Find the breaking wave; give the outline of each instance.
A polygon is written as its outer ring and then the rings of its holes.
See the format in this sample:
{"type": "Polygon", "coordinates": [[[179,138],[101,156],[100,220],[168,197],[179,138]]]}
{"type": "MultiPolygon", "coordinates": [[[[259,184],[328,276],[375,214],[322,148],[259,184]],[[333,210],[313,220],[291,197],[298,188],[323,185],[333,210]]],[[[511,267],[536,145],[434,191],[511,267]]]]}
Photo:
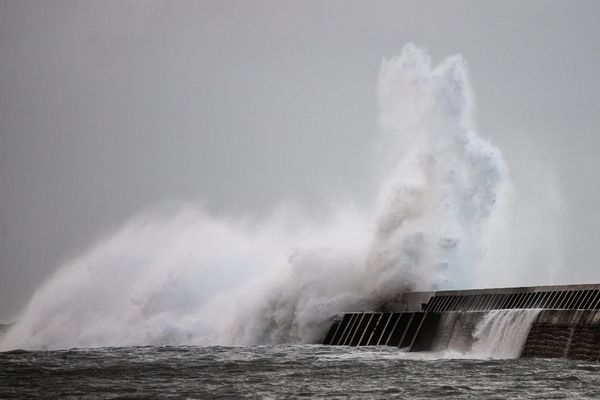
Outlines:
{"type": "Polygon", "coordinates": [[[363,209],[350,203],[339,206],[329,219],[317,222],[283,206],[265,220],[219,218],[192,204],[180,205],[174,210],[155,209],[138,215],[80,257],[65,264],[37,290],[18,321],[0,342],[0,349],[26,348],[38,349],[159,344],[231,345],[317,342],[322,337],[331,315],[344,311],[372,307],[395,298],[401,291],[467,287],[473,284],[485,254],[491,216],[501,199],[508,172],[500,152],[476,133],[473,122],[473,100],[464,60],[455,55],[434,66],[426,50],[407,44],[400,55],[383,61],[378,83],[380,134],[374,139],[387,151],[383,158],[387,173],[376,183],[380,190],[371,206],[363,209]]]}

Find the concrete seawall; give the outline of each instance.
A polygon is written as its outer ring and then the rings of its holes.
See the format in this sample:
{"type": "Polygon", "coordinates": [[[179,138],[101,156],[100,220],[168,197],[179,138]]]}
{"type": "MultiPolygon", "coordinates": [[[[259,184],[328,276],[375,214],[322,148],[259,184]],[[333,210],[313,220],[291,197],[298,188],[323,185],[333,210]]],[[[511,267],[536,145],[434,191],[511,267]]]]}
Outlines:
{"type": "Polygon", "coordinates": [[[578,359],[600,361],[600,285],[569,285],[557,286],[484,289],[476,290],[404,293],[395,301],[381,306],[381,312],[348,313],[335,318],[323,342],[327,345],[340,345],[361,346],[384,345],[405,348],[411,351],[436,351],[449,350],[468,353],[487,340],[485,336],[498,336],[492,341],[501,342],[504,353],[525,357],[562,357],[578,359]],[[513,338],[505,336],[520,336],[513,338]]]}
{"type": "Polygon", "coordinates": [[[523,352],[521,357],[566,358],[600,361],[600,311],[594,310],[579,310],[574,312],[569,310],[543,310],[531,327],[523,352]]]}

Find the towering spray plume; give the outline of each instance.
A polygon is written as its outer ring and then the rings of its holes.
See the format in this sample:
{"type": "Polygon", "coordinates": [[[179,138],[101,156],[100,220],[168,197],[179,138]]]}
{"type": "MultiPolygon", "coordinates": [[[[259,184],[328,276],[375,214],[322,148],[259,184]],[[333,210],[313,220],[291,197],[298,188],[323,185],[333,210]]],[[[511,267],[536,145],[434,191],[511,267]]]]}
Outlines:
{"type": "Polygon", "coordinates": [[[394,169],[384,183],[380,199],[377,225],[369,255],[368,266],[377,278],[373,290],[383,290],[386,297],[403,284],[412,288],[427,289],[434,287],[455,288],[469,286],[482,255],[487,223],[496,203],[499,186],[506,176],[504,161],[499,151],[479,138],[473,128],[473,103],[465,66],[461,56],[452,56],[433,69],[427,52],[408,44],[400,56],[383,62],[379,79],[380,125],[393,152],[394,169]]]}
{"type": "Polygon", "coordinates": [[[434,68],[426,51],[408,44],[399,56],[383,62],[379,82],[381,136],[377,139],[387,150],[384,158],[389,171],[378,183],[381,189],[374,204],[367,210],[344,205],[330,220],[313,223],[292,212],[281,211],[261,223],[218,219],[195,206],[184,206],[176,213],[147,212],[127,222],[123,228],[79,258],[63,266],[38,289],[19,320],[0,343],[0,348],[54,348],[156,344],[238,344],[310,342],[321,338],[329,316],[345,310],[375,306],[406,289],[448,288],[468,285],[483,254],[486,227],[506,171],[500,153],[477,136],[472,125],[472,99],[463,59],[452,56],[434,68]]]}

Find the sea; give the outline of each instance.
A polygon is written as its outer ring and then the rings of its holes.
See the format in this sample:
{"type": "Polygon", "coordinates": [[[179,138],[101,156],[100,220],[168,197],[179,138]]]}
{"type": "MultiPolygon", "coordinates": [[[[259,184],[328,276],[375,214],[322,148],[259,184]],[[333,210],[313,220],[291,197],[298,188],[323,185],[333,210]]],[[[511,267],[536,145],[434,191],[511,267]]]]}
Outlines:
{"type": "Polygon", "coordinates": [[[0,353],[0,399],[135,399],[139,398],[174,399],[294,399],[298,398],[337,399],[600,399],[600,364],[564,359],[473,359],[461,353],[410,353],[391,347],[340,347],[316,345],[284,345],[278,346],[228,347],[130,347],[62,350],[58,351],[29,351],[17,350],[0,353]]]}

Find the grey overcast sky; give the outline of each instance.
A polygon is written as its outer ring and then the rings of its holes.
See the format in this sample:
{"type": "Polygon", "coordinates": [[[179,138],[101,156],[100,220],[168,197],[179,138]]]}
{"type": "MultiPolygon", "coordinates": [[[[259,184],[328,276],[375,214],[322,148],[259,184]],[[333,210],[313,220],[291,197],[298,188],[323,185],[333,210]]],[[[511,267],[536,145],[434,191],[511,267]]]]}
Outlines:
{"type": "Polygon", "coordinates": [[[41,282],[64,261],[76,255],[144,208],[173,198],[203,203],[213,213],[263,215],[280,202],[292,200],[317,213],[327,200],[340,194],[362,201],[369,197],[369,166],[375,156],[370,149],[377,130],[376,84],[381,60],[399,53],[408,41],[427,48],[436,62],[458,52],[467,60],[477,100],[478,131],[502,150],[517,186],[534,191],[536,178],[550,173],[563,194],[565,267],[556,282],[600,281],[599,211],[600,41],[600,1],[259,1],[52,1],[0,0],[0,321],[14,318],[41,282]]]}

